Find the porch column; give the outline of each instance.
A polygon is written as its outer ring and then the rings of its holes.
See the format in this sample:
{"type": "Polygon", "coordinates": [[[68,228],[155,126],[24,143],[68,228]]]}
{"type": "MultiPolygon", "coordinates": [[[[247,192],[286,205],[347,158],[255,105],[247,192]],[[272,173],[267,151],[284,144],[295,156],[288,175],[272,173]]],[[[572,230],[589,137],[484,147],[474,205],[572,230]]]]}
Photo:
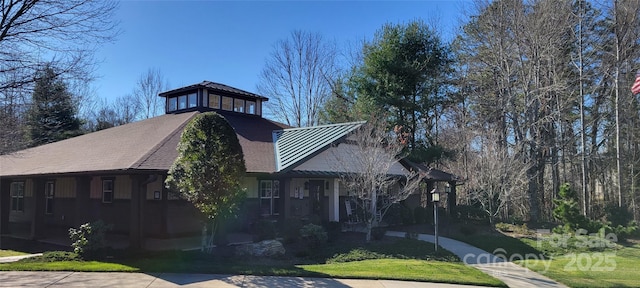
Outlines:
{"type": "Polygon", "coordinates": [[[11,200],[10,195],[10,191],[11,181],[8,179],[2,179],[0,182],[0,234],[10,234],[9,229],[10,205],[11,200]]]}
{"type": "Polygon", "coordinates": [[[291,178],[284,178],[280,180],[280,182],[281,187],[285,187],[284,188],[281,192],[280,198],[282,199],[283,203],[280,211],[282,211],[281,215],[283,215],[283,219],[287,219],[291,217],[291,178]]]}
{"type": "Polygon", "coordinates": [[[338,178],[334,178],[333,185],[333,190],[331,194],[329,196],[329,221],[338,222],[340,221],[339,212],[340,211],[339,206],[339,197],[340,193],[339,188],[339,180],[338,178]]]}
{"type": "Polygon", "coordinates": [[[45,203],[45,180],[41,178],[33,178],[32,204],[32,210],[33,212],[31,222],[31,239],[38,239],[44,237],[44,225],[45,203]]]}
{"type": "Polygon", "coordinates": [[[75,210],[73,222],[75,227],[79,227],[81,225],[92,221],[92,219],[89,219],[88,210],[89,212],[90,187],[91,177],[87,176],[76,176],[75,179],[75,210]]]}
{"type": "Polygon", "coordinates": [[[144,223],[144,215],[145,213],[144,208],[146,200],[146,188],[145,175],[130,175],[131,183],[130,215],[130,232],[129,234],[130,248],[135,249],[140,249],[144,247],[145,230],[144,223]]]}

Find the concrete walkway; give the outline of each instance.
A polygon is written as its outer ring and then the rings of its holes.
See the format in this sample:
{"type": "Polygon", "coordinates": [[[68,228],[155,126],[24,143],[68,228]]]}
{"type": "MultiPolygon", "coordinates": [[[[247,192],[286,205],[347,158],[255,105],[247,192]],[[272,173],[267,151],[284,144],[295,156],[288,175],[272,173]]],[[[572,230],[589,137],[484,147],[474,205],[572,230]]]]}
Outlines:
{"type": "MultiPolygon", "coordinates": [[[[450,251],[461,259],[465,264],[476,268],[489,275],[501,280],[510,287],[526,288],[547,287],[568,287],[526,268],[507,261],[503,258],[499,257],[469,244],[445,237],[438,237],[439,246],[450,251]]],[[[424,241],[434,243],[435,239],[434,235],[423,234],[419,234],[418,239],[424,241]]],[[[405,237],[406,232],[388,231],[385,235],[395,237],[405,237]]]]}
{"type": "Polygon", "coordinates": [[[4,263],[15,262],[20,260],[26,258],[37,256],[41,256],[43,254],[41,253],[37,253],[35,254],[30,254],[15,256],[0,257],[0,263],[4,263]]]}
{"type": "Polygon", "coordinates": [[[418,282],[383,280],[342,279],[320,278],[260,276],[230,275],[159,273],[154,274],[111,272],[113,273],[83,272],[44,272],[11,271],[7,272],[0,272],[0,287],[142,287],[257,287],[289,287],[293,288],[304,287],[337,288],[355,287],[360,288],[398,288],[402,287],[417,288],[468,288],[473,286],[418,282]]]}

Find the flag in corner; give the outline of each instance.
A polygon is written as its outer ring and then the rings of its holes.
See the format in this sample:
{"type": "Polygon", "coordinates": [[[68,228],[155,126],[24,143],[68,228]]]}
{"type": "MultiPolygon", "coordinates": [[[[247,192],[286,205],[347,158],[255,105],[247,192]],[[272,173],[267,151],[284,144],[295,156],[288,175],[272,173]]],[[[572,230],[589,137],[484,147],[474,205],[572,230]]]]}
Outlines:
{"type": "Polygon", "coordinates": [[[634,95],[640,93],[640,70],[638,70],[636,74],[636,76],[635,80],[631,89],[631,91],[634,95]]]}

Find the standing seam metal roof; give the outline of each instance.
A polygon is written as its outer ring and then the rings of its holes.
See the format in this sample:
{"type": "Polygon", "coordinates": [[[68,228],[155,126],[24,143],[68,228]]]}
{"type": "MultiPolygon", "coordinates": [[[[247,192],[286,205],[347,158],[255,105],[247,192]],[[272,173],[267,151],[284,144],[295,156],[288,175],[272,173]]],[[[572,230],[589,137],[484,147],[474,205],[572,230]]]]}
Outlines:
{"type": "Polygon", "coordinates": [[[353,122],[309,127],[285,129],[273,132],[273,142],[275,143],[276,171],[282,171],[298,163],[305,158],[317,152],[350,133],[365,123],[365,120],[358,122],[353,122]]]}

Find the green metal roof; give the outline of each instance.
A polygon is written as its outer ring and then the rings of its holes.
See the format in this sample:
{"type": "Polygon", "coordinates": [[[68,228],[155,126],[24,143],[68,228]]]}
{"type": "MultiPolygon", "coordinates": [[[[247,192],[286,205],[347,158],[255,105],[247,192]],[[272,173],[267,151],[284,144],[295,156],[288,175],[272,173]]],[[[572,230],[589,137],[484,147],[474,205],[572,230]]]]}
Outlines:
{"type": "Polygon", "coordinates": [[[276,171],[282,171],[293,166],[302,160],[325,148],[329,145],[345,136],[365,123],[364,120],[359,122],[355,122],[316,126],[312,127],[294,128],[274,131],[273,136],[275,145],[276,171]]]}

